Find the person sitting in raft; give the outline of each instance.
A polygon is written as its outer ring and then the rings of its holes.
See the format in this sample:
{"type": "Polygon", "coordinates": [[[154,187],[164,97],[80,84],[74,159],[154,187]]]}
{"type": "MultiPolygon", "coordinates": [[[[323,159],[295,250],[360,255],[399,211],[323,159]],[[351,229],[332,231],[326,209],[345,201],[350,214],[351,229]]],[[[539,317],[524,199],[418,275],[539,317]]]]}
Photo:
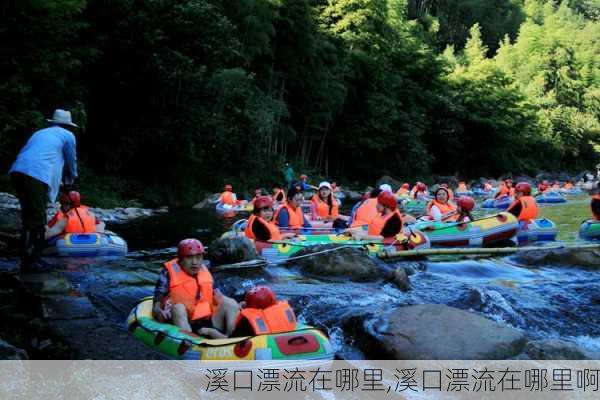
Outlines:
{"type": "Polygon", "coordinates": [[[278,204],[286,201],[286,196],[285,192],[282,187],[282,186],[276,183],[272,187],[272,198],[274,202],[278,204]]]}
{"type": "Polygon", "coordinates": [[[246,293],[242,303],[243,307],[237,317],[235,323],[235,328],[232,334],[235,337],[242,337],[296,331],[297,323],[296,318],[293,310],[285,300],[278,301],[274,292],[269,288],[265,286],[255,286],[246,293]]]}
{"type": "Polygon", "coordinates": [[[434,199],[429,202],[427,206],[427,215],[433,220],[437,222],[454,222],[458,219],[457,208],[454,204],[449,202],[449,194],[447,189],[440,187],[434,192],[434,199]]]}
{"type": "Polygon", "coordinates": [[[499,187],[494,197],[496,199],[497,199],[504,196],[514,197],[514,189],[512,186],[512,181],[511,179],[507,179],[501,182],[500,181],[499,187]]]}
{"type": "Polygon", "coordinates": [[[240,308],[236,301],[223,295],[213,284],[213,278],[203,260],[204,247],[198,239],[184,239],[177,246],[177,257],[165,263],[161,269],[154,293],[153,314],[154,318],[163,323],[171,323],[185,331],[193,332],[206,337],[215,338],[226,338],[232,334],[240,308]]]}
{"type": "Polygon", "coordinates": [[[262,189],[258,188],[254,190],[254,196],[252,200],[253,201],[254,201],[260,197],[263,196],[262,189]]]}
{"type": "Polygon", "coordinates": [[[377,215],[369,222],[366,233],[363,227],[348,228],[345,232],[357,240],[381,240],[394,237],[398,234],[402,232],[403,223],[401,215],[397,208],[397,200],[393,193],[386,191],[381,191],[377,197],[377,215]]]}
{"type": "Polygon", "coordinates": [[[319,184],[318,192],[313,195],[311,202],[311,220],[318,220],[333,221],[339,217],[339,208],[337,200],[334,198],[331,185],[328,182],[324,181],[319,184]]]}
{"type": "Polygon", "coordinates": [[[564,185],[563,188],[565,190],[570,190],[574,189],[574,185],[572,181],[571,180],[567,180],[564,185]]]}
{"type": "Polygon", "coordinates": [[[396,193],[396,196],[400,198],[405,198],[410,196],[410,185],[407,183],[403,183],[396,193]]]}
{"type": "Polygon", "coordinates": [[[302,192],[295,187],[293,187],[288,190],[286,202],[275,212],[274,220],[276,225],[280,228],[298,229],[311,227],[311,225],[306,218],[302,210],[302,204],[304,200],[302,192]]]}
{"type": "Polygon", "coordinates": [[[460,192],[464,193],[469,191],[469,190],[465,182],[464,181],[460,181],[459,183],[458,181],[458,185],[456,191],[456,192],[460,192]]]}
{"type": "Polygon", "coordinates": [[[600,182],[596,182],[596,187],[590,191],[591,198],[590,209],[591,207],[592,216],[595,221],[600,221],[600,182]]]}
{"type": "Polygon", "coordinates": [[[317,190],[318,188],[307,183],[308,176],[304,174],[303,173],[300,177],[300,183],[301,189],[302,191],[309,190],[313,190],[311,189],[317,190]]]}
{"type": "Polygon", "coordinates": [[[543,180],[542,182],[538,184],[538,194],[541,194],[545,192],[549,189],[549,183],[547,180],[543,180]]]}
{"type": "Polygon", "coordinates": [[[427,200],[428,196],[427,191],[427,186],[422,182],[417,182],[417,183],[413,188],[411,197],[416,200],[427,200]]]}
{"type": "Polygon", "coordinates": [[[474,220],[471,213],[475,205],[474,199],[468,196],[461,196],[456,199],[457,208],[457,212],[458,216],[456,220],[458,222],[470,222],[474,220]]]}
{"type": "Polygon", "coordinates": [[[349,224],[351,228],[363,226],[368,226],[372,219],[374,219],[378,212],[377,207],[377,198],[381,191],[380,189],[374,189],[364,195],[362,200],[353,207],[349,224]]]}
{"type": "Polygon", "coordinates": [[[514,215],[520,221],[525,221],[537,218],[538,212],[538,208],[535,199],[531,195],[532,188],[530,184],[526,182],[519,182],[515,188],[515,201],[510,205],[506,211],[514,215]]]}
{"type": "Polygon", "coordinates": [[[483,187],[483,190],[487,192],[491,192],[493,190],[493,186],[491,181],[489,181],[485,183],[483,187]]]}
{"type": "Polygon", "coordinates": [[[60,208],[51,219],[47,225],[44,237],[46,240],[59,235],[69,233],[99,233],[104,232],[105,224],[91,212],[87,206],[81,205],[81,197],[79,192],[75,191],[71,191],[67,194],[62,192],[59,198],[60,208]]]}
{"type": "Polygon", "coordinates": [[[235,206],[242,204],[246,204],[247,202],[248,201],[244,201],[238,200],[236,194],[232,192],[232,185],[228,184],[227,183],[224,187],[224,191],[219,198],[218,202],[224,205],[235,206]]]}
{"type": "Polygon", "coordinates": [[[296,233],[287,233],[281,234],[278,227],[273,221],[274,210],[273,209],[273,202],[271,198],[267,196],[262,196],[255,200],[253,204],[254,206],[252,214],[248,220],[246,225],[245,234],[249,239],[261,241],[280,240],[296,236],[296,233]]]}

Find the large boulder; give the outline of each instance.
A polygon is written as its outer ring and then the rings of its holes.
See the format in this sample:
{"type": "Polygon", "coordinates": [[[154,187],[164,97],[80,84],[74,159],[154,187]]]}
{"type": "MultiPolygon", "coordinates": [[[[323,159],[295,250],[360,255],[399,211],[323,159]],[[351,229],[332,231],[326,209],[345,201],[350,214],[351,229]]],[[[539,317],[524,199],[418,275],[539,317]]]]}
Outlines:
{"type": "Polygon", "coordinates": [[[429,304],[400,307],[393,309],[385,316],[381,322],[375,324],[378,330],[380,343],[383,350],[395,359],[476,359],[480,360],[491,359],[507,359],[518,355],[524,347],[526,340],[524,334],[518,330],[487,319],[475,314],[443,305],[429,304]]]}
{"type": "Polygon", "coordinates": [[[218,265],[229,264],[258,259],[258,255],[254,245],[251,241],[244,236],[238,235],[239,236],[219,238],[212,242],[208,248],[207,255],[208,259],[211,261],[211,265],[217,266],[218,265]]]}
{"type": "Polygon", "coordinates": [[[206,198],[193,206],[194,209],[198,209],[214,207],[214,205],[218,202],[220,195],[220,193],[215,193],[210,195],[206,198]]]}
{"type": "Polygon", "coordinates": [[[530,341],[525,348],[525,352],[529,358],[537,360],[581,360],[587,358],[584,352],[578,348],[575,344],[555,339],[549,339],[547,340],[542,340],[530,341]]]}
{"type": "Polygon", "coordinates": [[[294,263],[300,266],[303,271],[313,275],[335,277],[342,277],[346,279],[365,281],[378,280],[381,276],[381,271],[377,266],[375,260],[369,257],[363,249],[357,248],[342,248],[332,245],[306,247],[293,256],[306,256],[294,261],[294,263]]]}
{"type": "Polygon", "coordinates": [[[514,258],[518,263],[529,267],[534,266],[548,265],[553,266],[572,266],[585,267],[593,269],[600,269],[600,249],[578,249],[561,248],[552,250],[544,249],[525,252],[517,254],[514,258]]]}
{"type": "Polygon", "coordinates": [[[20,214],[20,210],[15,208],[0,208],[0,231],[9,234],[14,233],[20,230],[21,224],[20,214]]]}

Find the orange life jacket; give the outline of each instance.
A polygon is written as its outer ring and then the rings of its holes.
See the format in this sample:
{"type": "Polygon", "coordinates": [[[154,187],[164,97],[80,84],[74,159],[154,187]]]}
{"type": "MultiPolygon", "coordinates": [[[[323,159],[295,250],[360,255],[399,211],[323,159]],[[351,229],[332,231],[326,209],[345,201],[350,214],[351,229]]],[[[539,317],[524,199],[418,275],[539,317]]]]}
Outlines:
{"type": "Polygon", "coordinates": [[[325,201],[323,201],[318,194],[313,195],[311,200],[315,205],[316,210],[317,214],[320,218],[325,218],[330,217],[337,218],[339,215],[339,209],[337,201],[333,198],[332,201],[331,214],[329,204],[325,201]]]}
{"type": "Polygon", "coordinates": [[[520,203],[522,206],[520,214],[517,217],[518,220],[526,221],[537,218],[538,213],[538,209],[537,204],[535,200],[532,196],[523,196],[519,199],[516,199],[509,207],[506,212],[508,212],[520,203]]]}
{"type": "Polygon", "coordinates": [[[596,202],[600,201],[600,194],[595,194],[591,196],[591,200],[590,207],[592,211],[593,218],[596,220],[600,220],[600,214],[594,213],[593,206],[593,204],[596,200],[596,202]]]}
{"type": "Polygon", "coordinates": [[[231,206],[238,205],[240,202],[238,200],[234,200],[234,197],[232,192],[230,191],[226,191],[221,194],[219,200],[222,204],[229,205],[233,205],[231,206]]]}
{"type": "Polygon", "coordinates": [[[79,206],[68,211],[65,215],[67,222],[63,233],[96,233],[96,219],[86,206],[79,206]]]}
{"type": "Polygon", "coordinates": [[[164,266],[167,270],[169,274],[169,294],[163,301],[171,300],[173,304],[184,304],[189,318],[192,321],[209,317],[213,314],[213,279],[211,274],[204,265],[195,277],[188,274],[179,266],[177,257],[165,263],[164,266]]]}
{"type": "Polygon", "coordinates": [[[495,198],[497,198],[505,195],[509,195],[509,190],[507,186],[503,183],[501,183],[495,196],[495,198]]]}
{"type": "Polygon", "coordinates": [[[367,225],[376,217],[378,212],[376,207],[377,203],[377,198],[369,198],[362,203],[355,212],[353,221],[350,227],[355,227],[360,226],[367,225]]]}
{"type": "Polygon", "coordinates": [[[235,324],[236,326],[243,318],[247,321],[256,335],[278,333],[294,331],[297,325],[295,315],[292,309],[289,305],[287,301],[277,301],[277,303],[264,309],[248,308],[242,309],[238,315],[235,324]]]}
{"type": "Polygon", "coordinates": [[[448,203],[444,204],[440,203],[436,200],[433,200],[428,203],[427,208],[427,214],[433,218],[431,210],[434,205],[439,209],[442,215],[442,222],[452,222],[458,220],[458,213],[456,213],[457,208],[454,204],[448,203]]]}
{"type": "Polygon", "coordinates": [[[252,230],[253,225],[256,223],[260,223],[265,226],[268,230],[270,234],[270,240],[281,240],[281,235],[277,226],[273,223],[267,221],[261,217],[253,214],[248,220],[245,231],[245,235],[250,239],[255,240],[256,238],[252,230]]]}
{"type": "Polygon", "coordinates": [[[49,226],[47,227],[53,227],[58,221],[63,219],[65,218],[65,214],[60,210],[58,210],[50,220],[47,225],[49,226]]]}
{"type": "Polygon", "coordinates": [[[287,210],[289,217],[289,223],[288,227],[294,229],[299,229],[303,227],[304,223],[304,215],[301,207],[297,207],[294,211],[287,201],[286,202],[275,212],[274,219],[275,223],[279,226],[279,215],[283,208],[287,210]]]}
{"type": "Polygon", "coordinates": [[[382,232],[387,222],[392,216],[397,215],[400,220],[400,226],[402,226],[402,218],[400,212],[397,210],[395,210],[387,215],[379,214],[374,217],[371,221],[368,226],[368,235],[377,235],[382,236],[382,232]]]}

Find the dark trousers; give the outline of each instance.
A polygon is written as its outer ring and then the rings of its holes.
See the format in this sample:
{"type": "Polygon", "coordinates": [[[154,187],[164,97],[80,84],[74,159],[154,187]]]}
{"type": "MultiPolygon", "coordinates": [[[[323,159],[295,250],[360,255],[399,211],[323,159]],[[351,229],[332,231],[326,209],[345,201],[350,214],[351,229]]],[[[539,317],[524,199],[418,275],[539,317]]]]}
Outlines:
{"type": "Polygon", "coordinates": [[[24,174],[16,172],[11,174],[11,179],[20,203],[22,228],[21,235],[21,266],[25,268],[36,262],[40,259],[41,252],[45,244],[44,236],[47,219],[46,212],[46,205],[48,201],[48,186],[44,183],[36,179],[24,174]]]}

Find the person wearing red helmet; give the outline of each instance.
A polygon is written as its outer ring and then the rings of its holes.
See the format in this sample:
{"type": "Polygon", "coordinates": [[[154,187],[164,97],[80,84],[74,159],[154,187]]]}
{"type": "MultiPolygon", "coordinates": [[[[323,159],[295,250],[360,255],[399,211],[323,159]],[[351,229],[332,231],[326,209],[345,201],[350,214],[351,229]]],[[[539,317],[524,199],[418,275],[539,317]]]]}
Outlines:
{"type": "Polygon", "coordinates": [[[538,212],[538,208],[535,199],[531,195],[532,188],[530,184],[526,182],[519,182],[515,188],[515,201],[510,205],[506,211],[513,214],[520,221],[526,221],[537,218],[538,212]]]}
{"type": "Polygon", "coordinates": [[[232,185],[228,184],[224,185],[224,190],[220,196],[218,201],[221,205],[230,206],[236,206],[241,204],[245,204],[248,202],[246,201],[242,201],[237,199],[237,195],[232,191],[232,185]]]}
{"type": "Polygon", "coordinates": [[[274,212],[273,207],[273,202],[271,198],[267,196],[261,196],[255,200],[253,204],[254,206],[252,214],[248,220],[246,226],[244,233],[249,239],[261,241],[265,242],[271,240],[279,240],[295,236],[293,233],[289,233],[281,234],[277,225],[273,221],[274,212]]]}
{"type": "Polygon", "coordinates": [[[471,213],[475,205],[475,201],[471,197],[467,196],[461,196],[456,200],[458,217],[457,220],[459,222],[469,222],[474,220],[471,213]]]}
{"type": "Polygon", "coordinates": [[[59,235],[69,233],[99,233],[104,232],[105,225],[103,221],[98,218],[88,207],[81,204],[81,196],[79,192],[75,191],[71,191],[68,193],[61,193],[59,197],[60,208],[48,223],[44,236],[46,240],[59,235]]]}
{"type": "Polygon", "coordinates": [[[311,185],[307,182],[308,178],[308,176],[304,174],[303,174],[301,175],[300,176],[300,180],[299,184],[302,191],[309,190],[318,190],[318,187],[311,185]]]}
{"type": "Polygon", "coordinates": [[[177,246],[177,257],[165,263],[162,268],[154,291],[153,316],[160,322],[166,323],[170,322],[183,330],[193,332],[203,336],[214,338],[224,338],[229,336],[233,331],[240,307],[236,301],[223,295],[218,289],[214,288],[212,275],[205,264],[203,257],[205,250],[201,242],[196,239],[184,239],[177,246]]]}
{"type": "Polygon", "coordinates": [[[454,222],[458,219],[457,209],[455,205],[449,202],[449,193],[446,188],[440,187],[435,192],[434,199],[429,202],[427,206],[427,213],[431,219],[437,222],[454,222]]]}
{"type": "Polygon", "coordinates": [[[403,222],[402,217],[397,208],[397,200],[393,192],[381,191],[377,197],[377,214],[369,223],[367,227],[367,231],[365,236],[364,227],[350,228],[346,232],[352,235],[355,239],[362,240],[381,240],[394,237],[402,231],[403,222]]]}
{"type": "Polygon", "coordinates": [[[422,182],[417,182],[417,183],[413,188],[411,197],[416,200],[426,200],[428,197],[427,190],[427,186],[422,182]]]}
{"type": "Polygon", "coordinates": [[[232,335],[238,337],[277,333],[290,332],[296,330],[296,316],[286,300],[278,301],[275,294],[269,287],[263,286],[256,286],[246,292],[242,309],[239,314],[235,323],[235,329],[232,335]]]}

